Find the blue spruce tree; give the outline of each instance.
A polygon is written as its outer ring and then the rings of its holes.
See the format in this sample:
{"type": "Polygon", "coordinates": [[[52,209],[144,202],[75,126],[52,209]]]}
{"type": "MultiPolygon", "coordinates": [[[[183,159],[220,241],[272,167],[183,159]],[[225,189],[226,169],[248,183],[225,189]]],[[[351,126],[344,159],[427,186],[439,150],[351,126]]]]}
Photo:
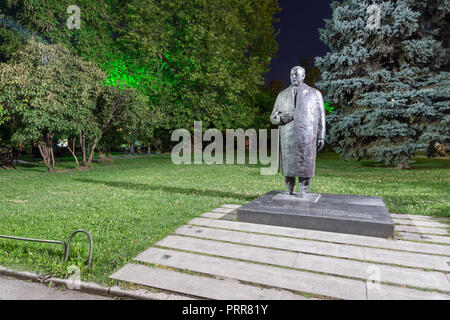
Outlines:
{"type": "Polygon", "coordinates": [[[426,150],[437,143],[448,144],[450,139],[450,78],[448,46],[449,34],[449,0],[393,0],[389,1],[346,0],[332,3],[333,15],[331,19],[327,20],[325,29],[320,29],[320,38],[332,49],[326,56],[316,58],[316,66],[322,70],[322,79],[316,85],[325,92],[327,101],[339,107],[335,113],[329,117],[329,143],[333,145],[343,159],[350,160],[372,159],[403,168],[407,168],[417,150],[426,150]]]}

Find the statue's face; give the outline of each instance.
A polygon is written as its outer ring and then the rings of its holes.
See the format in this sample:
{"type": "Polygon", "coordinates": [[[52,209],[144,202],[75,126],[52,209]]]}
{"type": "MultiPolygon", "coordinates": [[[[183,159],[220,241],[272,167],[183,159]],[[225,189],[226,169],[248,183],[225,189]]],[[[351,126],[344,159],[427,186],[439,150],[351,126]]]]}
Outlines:
{"type": "Polygon", "coordinates": [[[294,68],[291,72],[291,81],[292,85],[297,86],[301,85],[302,84],[305,77],[305,73],[303,69],[299,68],[294,68]]]}

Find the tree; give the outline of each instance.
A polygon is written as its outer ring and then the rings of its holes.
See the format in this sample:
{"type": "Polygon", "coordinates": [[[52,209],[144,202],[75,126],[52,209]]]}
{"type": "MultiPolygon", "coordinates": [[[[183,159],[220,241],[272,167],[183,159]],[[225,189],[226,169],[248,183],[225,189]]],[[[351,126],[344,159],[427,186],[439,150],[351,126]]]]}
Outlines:
{"type": "Polygon", "coordinates": [[[331,125],[329,134],[330,142],[335,145],[335,149],[345,159],[357,159],[370,158],[401,167],[407,168],[417,150],[425,150],[431,144],[438,142],[444,144],[450,140],[450,108],[449,104],[450,86],[448,39],[449,4],[438,1],[398,0],[387,1],[357,0],[346,0],[342,3],[332,2],[333,18],[326,21],[326,27],[320,31],[320,38],[332,49],[326,56],[316,58],[316,64],[322,71],[323,80],[318,82],[317,86],[326,92],[327,100],[341,107],[329,117],[331,125]],[[368,18],[375,13],[366,11],[374,2],[380,10],[381,23],[379,28],[368,18]]]}
{"type": "MultiPolygon", "coordinates": [[[[139,118],[147,119],[151,119],[151,114],[143,114],[149,110],[148,105],[148,99],[143,96],[138,94],[135,89],[122,89],[115,87],[110,87],[106,86],[101,93],[95,109],[93,110],[90,130],[91,142],[87,164],[91,164],[96,147],[101,143],[102,151],[106,148],[111,147],[111,144],[118,142],[118,136],[124,137],[128,134],[135,134],[138,130],[139,118]]],[[[150,126],[149,122],[141,123],[144,126],[150,126]]]]}
{"type": "Polygon", "coordinates": [[[160,127],[170,130],[175,128],[192,127],[194,120],[203,120],[205,128],[211,126],[220,129],[232,127],[250,127],[255,119],[255,100],[263,81],[262,74],[267,71],[272,57],[277,50],[276,33],[273,25],[275,13],[280,11],[276,0],[265,0],[250,2],[246,0],[194,0],[190,1],[178,0],[132,0],[127,7],[128,14],[119,41],[123,47],[122,52],[126,52],[131,58],[117,58],[125,64],[133,75],[140,74],[144,68],[146,77],[137,82],[162,116],[160,127]]]}
{"type": "Polygon", "coordinates": [[[85,61],[81,58],[73,55],[62,45],[48,45],[31,40],[14,54],[9,62],[0,64],[0,105],[18,125],[10,140],[16,143],[27,143],[31,141],[36,143],[46,166],[50,172],[55,170],[55,159],[53,151],[53,139],[57,136],[70,136],[76,134],[85,129],[83,126],[91,116],[101,90],[101,83],[106,79],[106,75],[92,63],[85,61]]]}
{"type": "Polygon", "coordinates": [[[321,73],[320,69],[312,64],[310,58],[301,57],[299,58],[300,66],[301,66],[305,69],[306,75],[304,82],[308,85],[312,87],[315,87],[316,82],[321,79],[321,73]]]}
{"type": "Polygon", "coordinates": [[[286,88],[286,84],[283,80],[279,79],[275,79],[270,82],[268,86],[264,87],[264,91],[267,91],[275,100],[276,98],[280,92],[286,88]]]}
{"type": "Polygon", "coordinates": [[[120,18],[117,14],[116,6],[123,2],[119,0],[98,1],[84,0],[48,0],[42,1],[20,0],[0,0],[0,19],[8,22],[0,24],[0,61],[7,62],[31,35],[39,36],[42,42],[63,44],[72,53],[100,65],[105,59],[106,55],[114,51],[114,34],[119,26],[120,18]],[[80,29],[69,29],[66,22],[73,13],[66,13],[69,6],[77,4],[81,11],[80,29]]]}

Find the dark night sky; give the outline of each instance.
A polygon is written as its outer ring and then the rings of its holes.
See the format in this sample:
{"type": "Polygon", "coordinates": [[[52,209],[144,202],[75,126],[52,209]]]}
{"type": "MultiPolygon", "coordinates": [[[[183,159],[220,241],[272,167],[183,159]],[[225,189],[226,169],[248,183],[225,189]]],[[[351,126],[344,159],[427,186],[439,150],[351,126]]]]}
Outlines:
{"type": "Polygon", "coordinates": [[[330,6],[331,0],[279,0],[279,5],[283,9],[278,15],[280,22],[275,26],[282,30],[277,38],[279,45],[279,50],[272,62],[271,71],[264,75],[268,84],[273,79],[280,79],[286,82],[287,85],[290,84],[289,74],[292,67],[299,64],[299,56],[315,58],[317,56],[324,56],[328,51],[328,47],[319,38],[319,34],[318,29],[325,27],[324,19],[331,18],[332,12],[330,6]]]}

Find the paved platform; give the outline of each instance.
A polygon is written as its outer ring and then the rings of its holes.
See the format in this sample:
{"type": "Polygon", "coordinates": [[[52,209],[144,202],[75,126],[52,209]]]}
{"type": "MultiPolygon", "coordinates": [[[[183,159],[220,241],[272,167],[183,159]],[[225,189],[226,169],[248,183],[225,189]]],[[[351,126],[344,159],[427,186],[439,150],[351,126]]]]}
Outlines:
{"type": "Polygon", "coordinates": [[[450,300],[450,237],[449,233],[450,219],[421,216],[391,214],[397,229],[394,239],[387,239],[347,234],[237,222],[236,209],[241,206],[227,204],[205,213],[182,226],[147,250],[135,257],[133,262],[126,265],[113,274],[110,278],[150,287],[196,299],[289,300],[322,299],[376,300],[385,299],[407,299],[420,300],[439,299],[450,300]]]}

